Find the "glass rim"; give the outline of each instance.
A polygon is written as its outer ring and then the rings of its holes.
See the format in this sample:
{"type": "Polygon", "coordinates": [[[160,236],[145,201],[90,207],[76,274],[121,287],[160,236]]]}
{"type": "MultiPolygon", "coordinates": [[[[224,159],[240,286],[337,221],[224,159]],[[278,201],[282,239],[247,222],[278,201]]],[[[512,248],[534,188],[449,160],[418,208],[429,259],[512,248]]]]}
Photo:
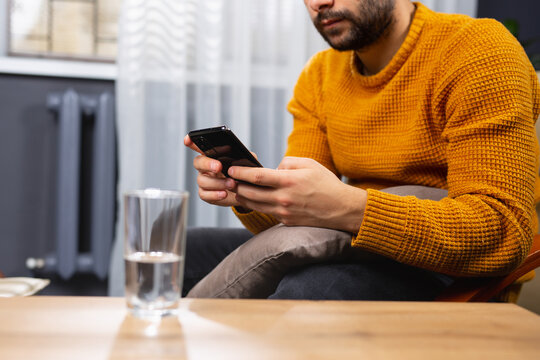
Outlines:
{"type": "Polygon", "coordinates": [[[189,196],[189,192],[185,191],[177,190],[170,190],[155,188],[144,188],[146,189],[131,190],[125,191],[123,194],[124,197],[134,197],[148,199],[155,199],[176,198],[186,198],[189,196]]]}

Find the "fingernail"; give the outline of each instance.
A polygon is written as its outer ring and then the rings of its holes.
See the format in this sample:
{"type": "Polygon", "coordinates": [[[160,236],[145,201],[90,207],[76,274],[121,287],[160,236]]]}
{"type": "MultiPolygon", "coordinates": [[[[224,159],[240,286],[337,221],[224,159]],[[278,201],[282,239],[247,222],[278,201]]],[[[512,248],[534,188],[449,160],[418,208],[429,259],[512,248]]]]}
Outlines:
{"type": "Polygon", "coordinates": [[[233,168],[229,168],[228,171],[228,175],[232,177],[234,177],[234,172],[233,168]]]}
{"type": "Polygon", "coordinates": [[[216,162],[212,162],[211,165],[211,169],[214,171],[218,171],[219,164],[216,162]]]}
{"type": "Polygon", "coordinates": [[[235,186],[235,181],[231,179],[227,179],[225,183],[226,187],[229,189],[233,189],[235,186]]]}

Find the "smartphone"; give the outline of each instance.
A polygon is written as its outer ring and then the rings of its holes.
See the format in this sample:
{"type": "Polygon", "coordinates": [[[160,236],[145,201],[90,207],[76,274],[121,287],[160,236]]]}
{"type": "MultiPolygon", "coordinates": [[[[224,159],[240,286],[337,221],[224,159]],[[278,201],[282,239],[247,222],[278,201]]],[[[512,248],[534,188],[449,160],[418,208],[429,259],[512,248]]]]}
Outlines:
{"type": "Polygon", "coordinates": [[[188,134],[190,138],[206,156],[220,161],[222,165],[222,173],[229,178],[228,171],[229,167],[234,166],[263,167],[260,163],[234,134],[230,129],[225,126],[214,127],[190,131],[188,134]]]}

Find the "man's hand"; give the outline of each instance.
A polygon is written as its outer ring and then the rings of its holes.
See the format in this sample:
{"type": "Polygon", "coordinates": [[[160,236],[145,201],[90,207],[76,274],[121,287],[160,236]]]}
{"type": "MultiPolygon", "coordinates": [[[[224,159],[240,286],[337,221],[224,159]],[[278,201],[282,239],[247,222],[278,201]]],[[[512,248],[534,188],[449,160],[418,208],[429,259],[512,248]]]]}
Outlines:
{"type": "Polygon", "coordinates": [[[287,225],[300,225],[324,227],[348,231],[354,233],[358,232],[363,218],[367,195],[366,191],[345,184],[330,171],[322,165],[312,159],[291,157],[285,157],[277,170],[263,168],[231,167],[228,174],[236,180],[242,180],[251,184],[238,183],[236,189],[236,200],[241,206],[275,216],[281,222],[287,225]]]}
{"type": "Polygon", "coordinates": [[[211,204],[222,206],[238,206],[239,204],[235,197],[234,191],[236,187],[236,183],[233,179],[227,178],[221,173],[222,165],[218,160],[212,159],[204,155],[202,151],[192,142],[187,134],[184,139],[184,145],[199,153],[195,158],[193,164],[198,173],[197,181],[199,188],[199,196],[202,200],[211,204]]]}

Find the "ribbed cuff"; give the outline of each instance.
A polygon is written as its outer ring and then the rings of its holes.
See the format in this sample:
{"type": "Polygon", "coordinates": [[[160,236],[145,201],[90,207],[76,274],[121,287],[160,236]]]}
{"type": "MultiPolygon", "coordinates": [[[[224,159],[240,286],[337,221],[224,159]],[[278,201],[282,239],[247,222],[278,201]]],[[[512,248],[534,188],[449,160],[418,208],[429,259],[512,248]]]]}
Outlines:
{"type": "Polygon", "coordinates": [[[236,208],[232,207],[233,212],[244,226],[250,231],[255,234],[265,230],[279,223],[276,219],[269,215],[255,211],[244,213],[238,212],[236,208]]]}
{"type": "Polygon", "coordinates": [[[386,256],[396,258],[401,248],[404,237],[409,209],[409,200],[405,197],[385,193],[371,189],[367,189],[368,194],[366,208],[364,215],[363,221],[358,234],[352,241],[352,246],[361,248],[386,256]]]}

